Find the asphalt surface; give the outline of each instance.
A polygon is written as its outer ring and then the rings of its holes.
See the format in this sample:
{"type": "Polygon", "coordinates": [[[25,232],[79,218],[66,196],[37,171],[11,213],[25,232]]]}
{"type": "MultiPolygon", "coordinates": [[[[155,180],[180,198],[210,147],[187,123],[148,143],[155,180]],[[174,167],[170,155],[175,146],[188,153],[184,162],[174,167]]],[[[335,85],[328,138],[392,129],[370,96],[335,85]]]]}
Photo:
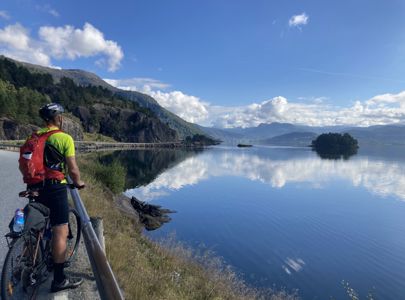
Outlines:
{"type": "Polygon", "coordinates": [[[25,186],[22,181],[22,177],[20,172],[18,169],[18,153],[14,152],[9,152],[0,150],[0,265],[2,268],[4,259],[8,250],[6,240],[3,236],[9,231],[8,226],[10,221],[13,217],[14,213],[17,208],[22,208],[26,205],[27,201],[25,198],[18,198],[18,192],[25,190],[25,186]]]}

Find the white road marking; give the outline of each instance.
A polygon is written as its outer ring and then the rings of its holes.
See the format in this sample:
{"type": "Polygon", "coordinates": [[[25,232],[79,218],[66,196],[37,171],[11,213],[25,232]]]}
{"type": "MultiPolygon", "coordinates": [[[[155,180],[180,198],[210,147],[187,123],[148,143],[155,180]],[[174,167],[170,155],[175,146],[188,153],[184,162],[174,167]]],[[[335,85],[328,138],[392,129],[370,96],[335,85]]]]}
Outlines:
{"type": "Polygon", "coordinates": [[[55,295],[53,299],[56,300],[68,300],[68,293],[66,292],[61,292],[63,293],[59,293],[55,295]]]}

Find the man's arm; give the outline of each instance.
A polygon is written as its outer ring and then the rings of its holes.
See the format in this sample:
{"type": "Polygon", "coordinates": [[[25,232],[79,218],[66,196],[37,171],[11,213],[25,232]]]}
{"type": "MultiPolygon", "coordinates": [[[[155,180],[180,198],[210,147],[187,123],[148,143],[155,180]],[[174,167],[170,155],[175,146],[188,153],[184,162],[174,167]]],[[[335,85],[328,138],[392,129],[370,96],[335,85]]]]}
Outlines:
{"type": "Polygon", "coordinates": [[[84,186],[84,182],[82,181],[81,180],[80,175],[80,171],[78,166],[76,162],[75,156],[69,156],[71,157],[66,157],[66,160],[68,168],[69,175],[70,175],[72,179],[75,186],[77,187],[84,186]]]}

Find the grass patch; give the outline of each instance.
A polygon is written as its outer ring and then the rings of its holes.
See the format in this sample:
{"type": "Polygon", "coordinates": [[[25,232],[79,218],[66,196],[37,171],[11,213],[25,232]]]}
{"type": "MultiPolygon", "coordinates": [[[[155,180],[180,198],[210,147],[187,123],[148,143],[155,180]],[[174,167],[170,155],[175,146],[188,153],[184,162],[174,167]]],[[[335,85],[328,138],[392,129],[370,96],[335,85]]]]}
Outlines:
{"type": "Polygon", "coordinates": [[[104,164],[99,161],[96,156],[92,158],[85,160],[85,163],[82,163],[81,169],[83,173],[84,173],[105,185],[109,189],[115,194],[117,194],[123,191],[125,186],[126,169],[118,160],[114,160],[108,164],[104,164]]]}
{"type": "MultiPolygon", "coordinates": [[[[118,279],[120,286],[124,290],[126,299],[163,299],[167,300],[192,299],[297,299],[296,295],[290,295],[284,292],[278,292],[268,291],[261,293],[247,286],[244,282],[240,280],[232,270],[208,252],[198,254],[172,239],[162,244],[154,242],[142,235],[141,226],[135,220],[121,212],[114,203],[113,194],[102,182],[108,177],[114,177],[115,173],[108,173],[88,156],[83,156],[78,158],[86,188],[80,192],[82,198],[88,211],[89,215],[102,217],[104,221],[107,257],[115,274],[118,279]],[[99,167],[102,172],[98,171],[99,167]]],[[[115,168],[121,171],[120,167],[115,166],[115,168]]]]}

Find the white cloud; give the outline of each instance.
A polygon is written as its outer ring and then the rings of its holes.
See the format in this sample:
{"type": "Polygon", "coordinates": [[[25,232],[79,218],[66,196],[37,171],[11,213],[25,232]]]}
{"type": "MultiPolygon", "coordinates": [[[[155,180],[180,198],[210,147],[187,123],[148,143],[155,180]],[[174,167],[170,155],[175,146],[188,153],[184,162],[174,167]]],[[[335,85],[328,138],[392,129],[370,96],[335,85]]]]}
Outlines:
{"type": "Polygon", "coordinates": [[[0,11],[0,18],[2,18],[6,20],[9,20],[10,18],[10,16],[7,11],[1,10],[0,11]]]}
{"type": "Polygon", "coordinates": [[[69,59],[73,60],[82,57],[86,57],[103,56],[110,72],[117,70],[124,55],[119,45],[115,42],[110,40],[106,40],[102,32],[87,22],[81,30],[72,26],[56,27],[45,26],[40,28],[38,34],[40,39],[35,39],[30,36],[30,31],[18,23],[14,25],[10,25],[0,30],[0,51],[5,55],[16,59],[48,66],[51,66],[51,59],[69,59]]]}
{"type": "Polygon", "coordinates": [[[185,94],[180,91],[175,91],[166,93],[159,91],[155,92],[151,91],[150,95],[157,100],[159,104],[187,121],[194,123],[202,122],[207,119],[208,115],[207,104],[201,101],[198,97],[192,96],[185,94]]]}
{"type": "Polygon", "coordinates": [[[292,27],[298,27],[302,25],[306,25],[308,23],[309,19],[308,15],[305,13],[303,13],[299,15],[293,15],[289,20],[289,26],[292,27]]]}
{"type": "Polygon", "coordinates": [[[124,90],[129,90],[145,92],[145,93],[149,91],[158,89],[159,90],[164,90],[170,87],[170,85],[162,82],[158,80],[150,78],[144,78],[134,77],[136,78],[122,79],[104,79],[105,81],[114,86],[124,90]]]}
{"type": "Polygon", "coordinates": [[[68,25],[61,27],[54,27],[44,26],[39,29],[39,33],[40,39],[46,43],[50,50],[53,57],[60,58],[68,58],[73,60],[80,57],[88,57],[103,54],[107,56],[109,72],[117,70],[123,57],[123,53],[120,46],[116,42],[109,40],[105,40],[103,33],[87,22],[81,30],[68,25]]]}
{"type": "Polygon", "coordinates": [[[103,79],[108,83],[121,89],[138,91],[152,96],[160,105],[179,116],[185,120],[194,123],[204,122],[208,116],[208,112],[207,108],[209,104],[202,101],[202,100],[195,96],[188,95],[180,91],[173,91],[169,92],[161,91],[170,87],[170,85],[151,78],[132,78],[128,79],[103,79]]]}
{"type": "Polygon", "coordinates": [[[37,10],[48,13],[49,14],[50,14],[55,17],[59,17],[60,16],[59,12],[54,9],[48,4],[47,5],[43,5],[43,6],[38,5],[36,6],[37,10]]]}
{"type": "Polygon", "coordinates": [[[17,50],[17,51],[26,50],[29,48],[29,43],[30,41],[29,34],[28,30],[18,23],[14,24],[16,25],[11,25],[7,26],[3,29],[0,29],[0,45],[2,44],[8,46],[9,48],[13,48],[17,50]]]}
{"type": "Polygon", "coordinates": [[[291,102],[283,96],[278,96],[261,102],[243,106],[228,107],[211,105],[198,97],[186,94],[180,91],[164,91],[171,86],[157,80],[149,78],[134,78],[125,80],[113,79],[106,79],[111,85],[128,90],[134,90],[148,94],[156,99],[160,105],[188,121],[203,125],[223,128],[244,127],[253,127],[263,123],[281,122],[315,126],[340,125],[366,126],[399,123],[405,123],[405,91],[395,94],[388,94],[378,95],[366,101],[355,101],[352,106],[346,107],[333,106],[324,101],[330,99],[326,97],[314,97],[306,98],[302,97],[298,100],[307,100],[311,102],[305,103],[291,102]]]}
{"type": "Polygon", "coordinates": [[[209,119],[214,126],[229,128],[230,127],[250,127],[259,125],[261,123],[282,122],[315,126],[338,125],[344,125],[365,126],[401,123],[405,123],[405,91],[395,94],[390,94],[378,95],[366,101],[355,101],[353,105],[349,107],[332,106],[321,101],[315,101],[311,104],[290,102],[285,98],[280,96],[258,103],[254,103],[244,107],[223,108],[219,107],[209,107],[209,119]]]}
{"type": "Polygon", "coordinates": [[[376,106],[381,107],[387,105],[391,105],[395,106],[404,107],[405,103],[405,91],[403,91],[397,94],[389,94],[389,93],[376,96],[367,101],[366,100],[366,105],[371,106],[376,106]]]}
{"type": "Polygon", "coordinates": [[[41,46],[30,38],[30,34],[28,30],[18,23],[14,25],[7,26],[3,29],[0,29],[0,50],[3,55],[19,60],[22,60],[43,65],[49,66],[51,62],[49,57],[41,46]]]}

